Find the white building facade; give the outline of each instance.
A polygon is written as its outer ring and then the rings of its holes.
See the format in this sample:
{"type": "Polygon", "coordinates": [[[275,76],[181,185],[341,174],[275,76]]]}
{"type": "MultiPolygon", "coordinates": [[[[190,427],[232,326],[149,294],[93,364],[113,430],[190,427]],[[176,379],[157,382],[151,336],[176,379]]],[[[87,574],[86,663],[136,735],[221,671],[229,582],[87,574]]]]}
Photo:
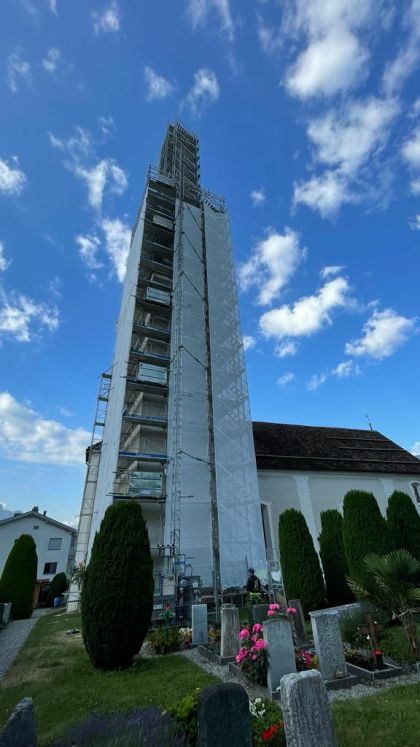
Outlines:
{"type": "Polygon", "coordinates": [[[265,567],[266,558],[239,312],[228,216],[223,199],[200,188],[198,139],[178,123],[169,125],[161,152],[159,168],[149,170],[144,196],[132,234],[112,369],[102,380],[80,516],[76,562],[87,563],[94,538],[107,507],[116,501],[139,500],[148,526],[155,565],[182,572],[187,565],[205,586],[219,589],[243,583],[249,566],[265,567]]]}
{"type": "Polygon", "coordinates": [[[48,583],[56,574],[64,572],[69,577],[74,562],[76,538],[76,530],[36,510],[26,512],[16,513],[0,521],[0,576],[3,571],[6,560],[16,540],[23,534],[27,534],[33,537],[38,558],[38,564],[37,579],[39,583],[48,583]]]}

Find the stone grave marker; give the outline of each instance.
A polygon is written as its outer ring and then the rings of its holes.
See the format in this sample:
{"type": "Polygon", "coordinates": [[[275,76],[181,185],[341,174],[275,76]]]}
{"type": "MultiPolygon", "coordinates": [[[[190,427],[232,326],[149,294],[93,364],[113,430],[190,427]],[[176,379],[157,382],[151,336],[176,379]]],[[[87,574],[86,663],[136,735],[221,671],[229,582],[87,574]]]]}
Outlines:
{"type": "Polygon", "coordinates": [[[200,693],[198,709],[198,747],[252,747],[249,705],[248,695],[242,685],[231,683],[224,683],[206,689],[200,693]]]}
{"type": "Polygon", "coordinates": [[[204,645],[208,643],[208,629],[207,604],[199,604],[197,605],[192,605],[192,644],[197,645],[199,644],[204,645]]]}
{"type": "Polygon", "coordinates": [[[33,708],[33,702],[31,698],[23,698],[17,705],[4,727],[0,732],[0,747],[37,747],[38,743],[37,736],[37,730],[33,708]]]}
{"type": "Polygon", "coordinates": [[[8,624],[11,612],[11,604],[9,603],[0,603],[0,627],[6,626],[8,624]]]}
{"type": "Polygon", "coordinates": [[[267,613],[269,608],[269,604],[257,604],[252,607],[252,615],[254,624],[256,623],[261,624],[268,619],[267,613]]]}
{"type": "Polygon", "coordinates": [[[233,604],[223,604],[221,607],[221,645],[220,654],[222,658],[235,657],[239,650],[240,644],[239,633],[240,629],[238,608],[233,604]]]}
{"type": "Polygon", "coordinates": [[[338,747],[333,725],[331,708],[325,686],[323,682],[321,673],[315,670],[285,675],[281,681],[281,703],[285,727],[285,732],[287,747],[338,747]]]}
{"type": "Polygon", "coordinates": [[[302,605],[300,599],[292,599],[288,601],[288,606],[296,609],[296,614],[290,616],[291,619],[293,617],[292,627],[296,638],[296,645],[308,645],[308,637],[306,631],[305,624],[305,620],[303,612],[302,605]]]}
{"type": "Polygon", "coordinates": [[[319,662],[320,670],[325,680],[329,681],[347,676],[347,666],[345,660],[339,622],[339,616],[337,612],[321,611],[310,612],[315,647],[319,662]]]}
{"type": "Polygon", "coordinates": [[[291,626],[287,618],[274,618],[267,621],[263,622],[263,634],[268,653],[267,680],[267,686],[270,693],[274,693],[279,685],[282,677],[286,674],[296,672],[296,666],[294,644],[291,626]]]}

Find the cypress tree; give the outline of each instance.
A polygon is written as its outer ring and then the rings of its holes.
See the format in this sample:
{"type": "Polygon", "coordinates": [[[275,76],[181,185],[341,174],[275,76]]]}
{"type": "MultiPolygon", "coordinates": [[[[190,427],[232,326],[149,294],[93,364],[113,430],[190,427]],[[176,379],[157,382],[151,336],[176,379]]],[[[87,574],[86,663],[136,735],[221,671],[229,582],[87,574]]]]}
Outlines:
{"type": "Polygon", "coordinates": [[[153,604],[153,568],[147,527],[139,504],[133,501],[109,506],[94,541],[90,561],[87,567],[81,595],[82,625],[84,643],[93,665],[97,668],[111,670],[130,666],[134,655],[139,652],[150,623],[153,604]]]}
{"type": "Polygon", "coordinates": [[[33,599],[37,576],[37,569],[38,561],[35,543],[31,535],[23,534],[15,541],[6,561],[0,581],[0,601],[12,603],[11,615],[14,620],[31,618],[33,609],[33,599]]]}
{"type": "Polygon", "coordinates": [[[420,517],[414,504],[410,497],[407,493],[400,491],[394,491],[388,500],[387,513],[387,522],[391,541],[394,549],[405,549],[411,553],[416,559],[420,561],[420,517]]]}
{"type": "Polygon", "coordinates": [[[332,509],[321,512],[320,516],[321,520],[321,532],[319,537],[320,547],[320,554],[325,580],[328,603],[332,606],[350,603],[354,598],[347,583],[348,570],[348,566],[344,548],[342,529],[343,519],[339,511],[335,509],[332,509]]]}
{"type": "Polygon", "coordinates": [[[305,613],[325,607],[325,588],[319,559],[314,547],[313,541],[304,517],[302,513],[295,509],[288,509],[279,516],[279,540],[280,558],[285,595],[288,599],[299,598],[305,613]]]}
{"type": "Polygon", "coordinates": [[[68,587],[68,582],[65,572],[60,573],[55,575],[51,581],[49,587],[48,591],[47,604],[52,606],[56,597],[60,597],[66,591],[68,587]]]}
{"type": "Polygon", "coordinates": [[[375,497],[371,492],[353,489],[347,492],[344,497],[343,508],[343,534],[344,546],[350,575],[363,577],[365,572],[364,559],[368,554],[373,553],[383,555],[390,551],[390,546],[387,523],[382,516],[375,497]]]}

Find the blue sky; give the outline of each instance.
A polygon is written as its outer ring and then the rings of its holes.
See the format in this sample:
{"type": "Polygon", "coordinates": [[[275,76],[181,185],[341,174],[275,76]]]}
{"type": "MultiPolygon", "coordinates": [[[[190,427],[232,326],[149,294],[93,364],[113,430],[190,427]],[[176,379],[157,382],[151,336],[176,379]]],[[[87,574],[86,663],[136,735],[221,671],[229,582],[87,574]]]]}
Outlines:
{"type": "Polygon", "coordinates": [[[374,427],[410,450],[420,451],[418,382],[419,378],[420,82],[420,2],[375,0],[185,0],[135,3],[125,0],[3,0],[0,33],[0,500],[10,508],[26,509],[36,504],[61,520],[76,521],[84,478],[84,447],[89,443],[100,372],[111,366],[128,239],[142,193],[148,164],[156,162],[167,122],[179,118],[200,136],[202,183],[228,200],[236,259],[253,419],[282,422],[366,428],[368,414],[374,427]]]}

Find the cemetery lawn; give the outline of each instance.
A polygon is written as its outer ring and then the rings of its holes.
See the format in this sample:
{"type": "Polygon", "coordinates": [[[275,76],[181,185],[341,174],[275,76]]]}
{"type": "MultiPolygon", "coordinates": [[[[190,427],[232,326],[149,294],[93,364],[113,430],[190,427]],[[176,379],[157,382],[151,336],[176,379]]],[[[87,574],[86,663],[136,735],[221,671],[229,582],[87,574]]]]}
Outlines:
{"type": "Polygon", "coordinates": [[[33,698],[39,733],[39,747],[47,747],[57,738],[63,735],[68,727],[75,722],[82,720],[93,710],[106,713],[150,706],[166,709],[198,688],[202,689],[218,681],[182,656],[176,655],[138,660],[130,671],[102,672],[93,668],[85,651],[81,635],[67,636],[66,631],[72,628],[81,629],[80,615],[53,611],[38,621],[0,687],[0,728],[4,724],[18,701],[27,695],[33,698]]]}

